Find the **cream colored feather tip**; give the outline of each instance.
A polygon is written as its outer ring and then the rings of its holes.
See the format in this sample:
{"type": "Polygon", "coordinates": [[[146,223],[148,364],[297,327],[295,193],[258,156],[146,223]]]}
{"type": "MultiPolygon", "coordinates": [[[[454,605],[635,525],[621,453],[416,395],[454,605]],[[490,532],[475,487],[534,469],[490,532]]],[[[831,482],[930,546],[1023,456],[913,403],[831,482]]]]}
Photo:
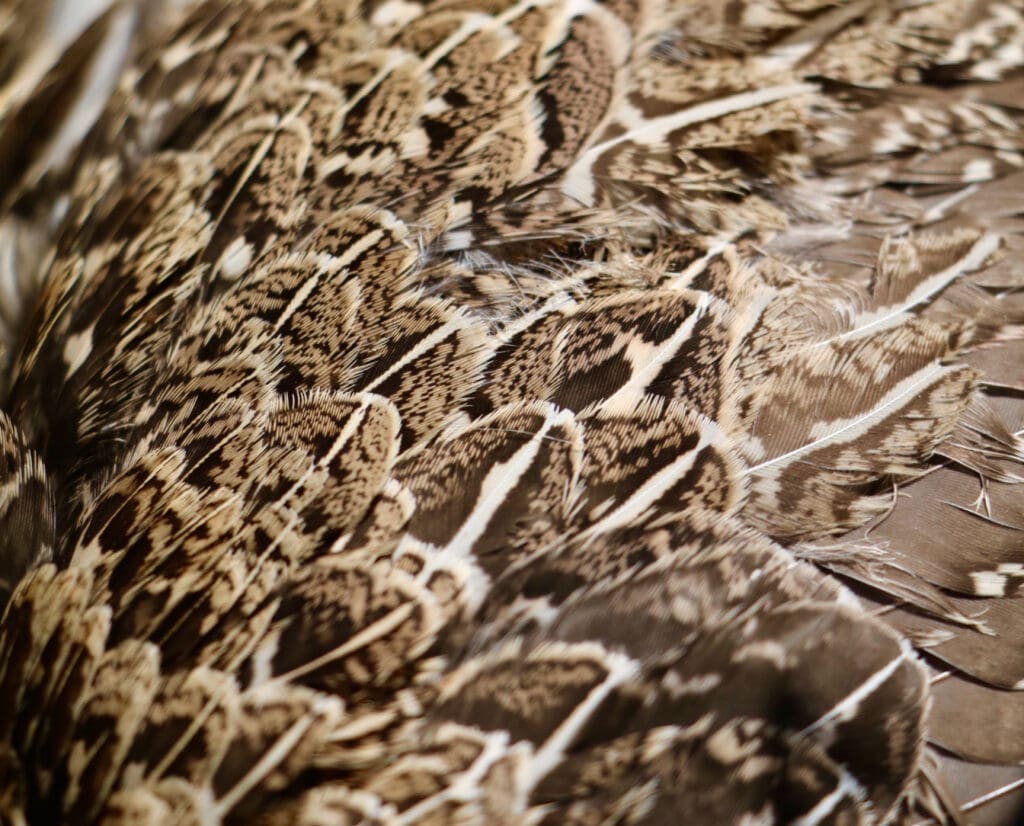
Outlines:
{"type": "Polygon", "coordinates": [[[1024,814],[1024,8],[1017,1],[375,0],[227,0],[46,6],[0,1],[0,825],[269,826],[784,826],[1013,826],[1024,814]]]}

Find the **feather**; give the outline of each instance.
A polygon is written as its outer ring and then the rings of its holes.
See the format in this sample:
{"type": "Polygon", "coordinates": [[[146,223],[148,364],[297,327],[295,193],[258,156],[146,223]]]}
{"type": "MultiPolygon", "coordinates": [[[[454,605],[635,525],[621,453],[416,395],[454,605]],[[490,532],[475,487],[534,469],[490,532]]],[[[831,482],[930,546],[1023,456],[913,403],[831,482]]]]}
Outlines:
{"type": "Polygon", "coordinates": [[[0,10],[0,333],[9,344],[0,389],[0,820],[14,824],[509,824],[1011,824],[1024,678],[1022,429],[1024,29],[1014,3],[628,0],[378,0],[193,0],[177,17],[169,4],[116,3],[55,28],[17,1],[0,10]]]}
{"type": "Polygon", "coordinates": [[[0,537],[0,591],[3,601],[23,575],[33,568],[51,559],[54,545],[54,512],[53,493],[44,466],[37,455],[28,448],[24,437],[6,415],[0,412],[0,537]]]}
{"type": "Polygon", "coordinates": [[[932,739],[944,748],[966,759],[985,763],[1018,764],[1022,762],[1019,731],[1022,723],[1021,695],[1019,691],[998,691],[956,676],[933,681],[933,704],[930,714],[932,739]],[[986,713],[976,719],[965,719],[976,709],[985,709],[986,713]]]}

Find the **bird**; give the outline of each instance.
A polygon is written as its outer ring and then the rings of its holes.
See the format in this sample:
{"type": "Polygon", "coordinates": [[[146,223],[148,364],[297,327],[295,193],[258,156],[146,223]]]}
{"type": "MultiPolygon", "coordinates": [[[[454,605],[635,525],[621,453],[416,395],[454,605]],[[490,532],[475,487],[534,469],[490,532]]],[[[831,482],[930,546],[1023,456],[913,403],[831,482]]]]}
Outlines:
{"type": "Polygon", "coordinates": [[[0,824],[519,826],[622,824],[1003,824],[1024,823],[1024,5],[1017,0],[215,0],[46,5],[7,0],[0,6],[0,333],[4,345],[0,433],[0,824]]]}

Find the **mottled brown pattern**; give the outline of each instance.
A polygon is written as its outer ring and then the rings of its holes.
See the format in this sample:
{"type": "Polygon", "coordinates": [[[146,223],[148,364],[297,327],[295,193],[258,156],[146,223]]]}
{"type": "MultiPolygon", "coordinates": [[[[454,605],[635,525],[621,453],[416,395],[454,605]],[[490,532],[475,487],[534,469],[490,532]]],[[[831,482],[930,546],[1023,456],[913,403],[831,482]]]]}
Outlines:
{"type": "Polygon", "coordinates": [[[1022,796],[1011,784],[1024,759],[1024,268],[1024,10],[1018,1],[614,0],[197,0],[176,16],[159,4],[112,3],[61,41],[24,0],[0,0],[0,698],[0,824],[495,826],[633,824],[1012,824],[1022,796]],[[85,141],[70,127],[78,100],[110,95],[85,141]],[[88,73],[111,56],[107,80],[88,73]]]}

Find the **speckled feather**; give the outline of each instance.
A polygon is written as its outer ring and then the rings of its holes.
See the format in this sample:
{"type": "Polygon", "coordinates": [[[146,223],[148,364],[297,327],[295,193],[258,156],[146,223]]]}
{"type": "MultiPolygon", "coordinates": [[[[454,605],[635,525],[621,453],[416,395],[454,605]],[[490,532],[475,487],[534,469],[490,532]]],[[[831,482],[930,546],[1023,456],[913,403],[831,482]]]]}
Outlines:
{"type": "Polygon", "coordinates": [[[1013,823],[1015,798],[1003,767],[1024,764],[1024,440],[1024,180],[1024,11],[1016,1],[695,3],[688,0],[466,0],[330,2],[204,0],[163,29],[163,11],[118,3],[32,64],[40,35],[21,3],[0,5],[0,45],[23,41],[0,65],[0,163],[33,159],[1,184],[6,282],[39,280],[4,303],[4,340],[12,342],[0,421],[0,824],[677,824],[1013,823]],[[136,28],[142,32],[95,127],[64,159],[51,152],[86,85],[75,73],[136,28]]]}

